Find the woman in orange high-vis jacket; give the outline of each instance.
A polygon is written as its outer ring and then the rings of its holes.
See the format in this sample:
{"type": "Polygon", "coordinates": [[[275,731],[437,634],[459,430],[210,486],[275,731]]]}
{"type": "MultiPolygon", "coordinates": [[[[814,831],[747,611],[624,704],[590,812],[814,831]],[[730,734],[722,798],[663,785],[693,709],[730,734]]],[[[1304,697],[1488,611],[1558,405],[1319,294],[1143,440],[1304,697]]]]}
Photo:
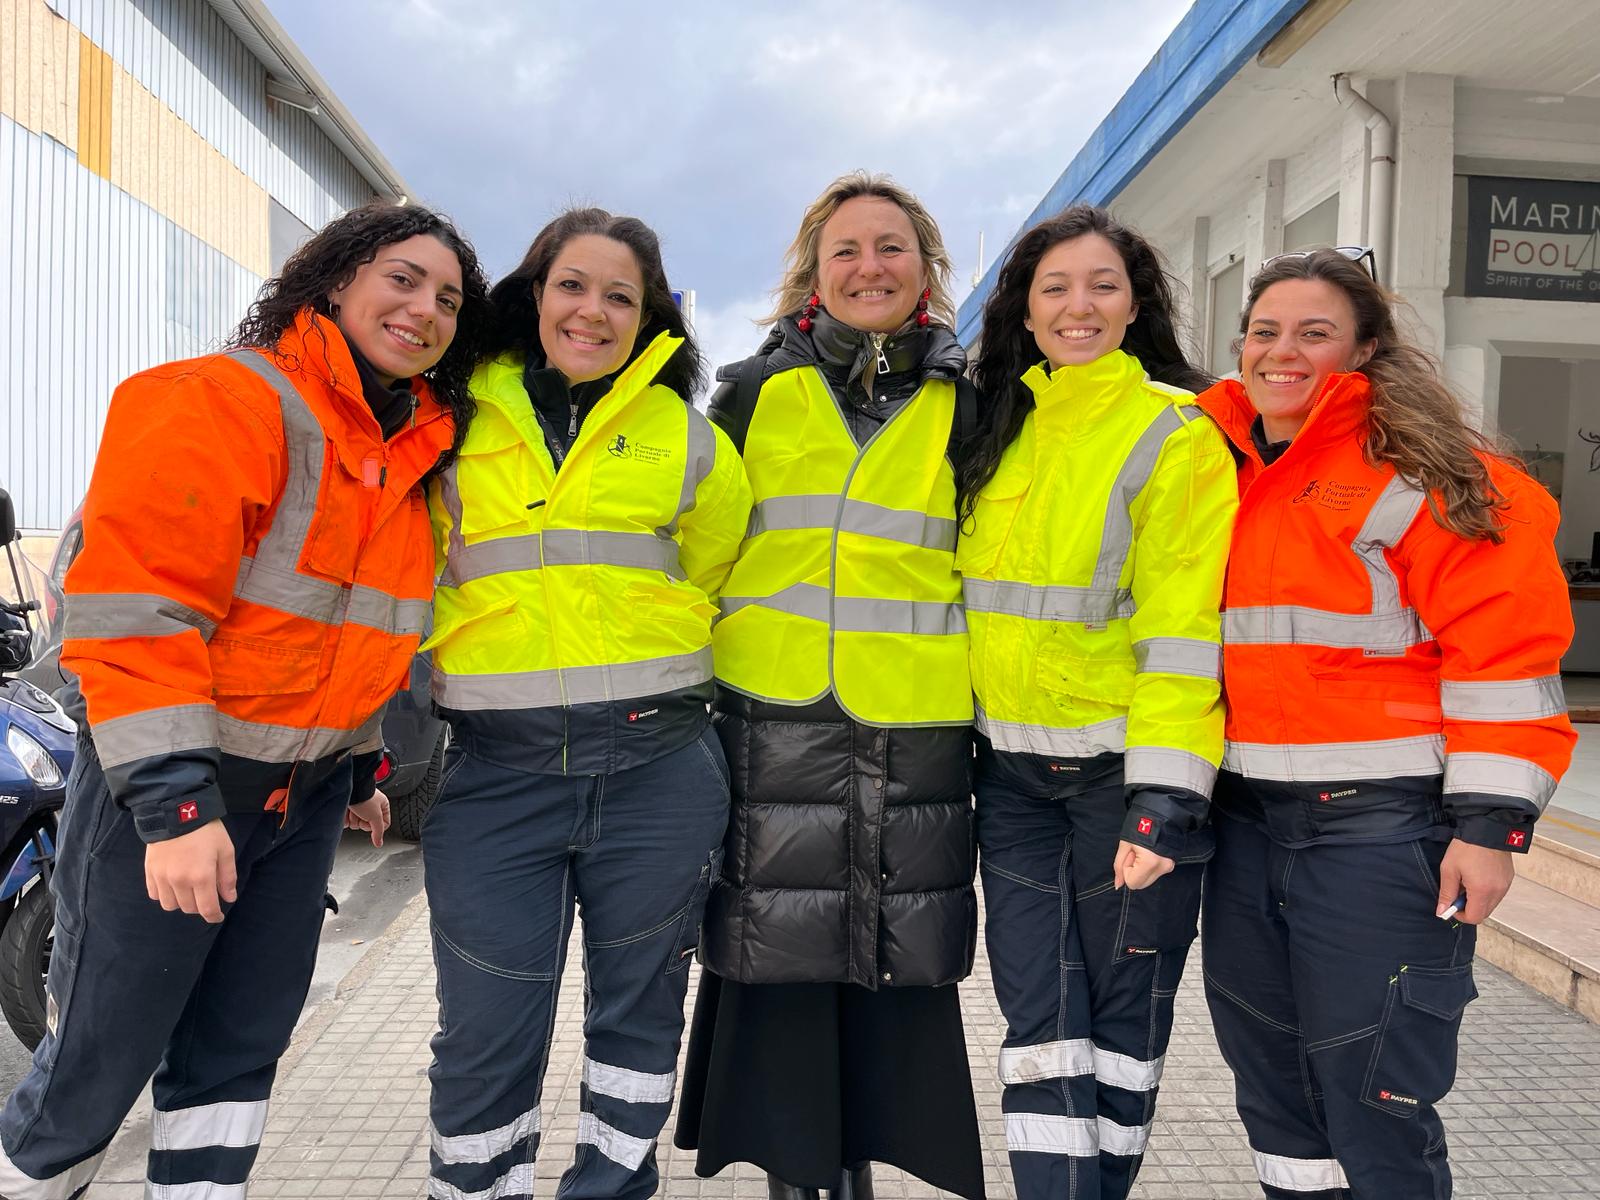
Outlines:
{"type": "Polygon", "coordinates": [[[83,547],[69,574],[63,665],[77,677],[79,740],[59,832],[47,1037],[0,1117],[0,1195],[64,1199],[85,1189],[126,1113],[154,1073],[148,1191],[164,1195],[169,1186],[242,1194],[262,1131],[273,1074],[309,988],[333,850],[347,821],[381,842],[387,803],[373,791],[382,707],[406,679],[430,606],[435,562],[421,482],[455,446],[471,406],[466,387],[487,290],[471,248],[451,225],[427,209],[383,205],[351,212],[320,231],[266,285],[225,352],[145,370],[114,394],[83,513],[83,547]]]}
{"type": "Polygon", "coordinates": [[[1449,1197],[1450,1176],[1437,1104],[1453,1083],[1461,1011],[1476,995],[1471,972],[1475,930],[1504,895],[1574,744],[1558,669],[1573,632],[1565,583],[1553,546],[1558,507],[1535,481],[1470,428],[1431,360],[1397,333],[1389,296],[1368,272],[1370,250],[1286,254],[1266,264],[1252,282],[1243,321],[1239,380],[1222,381],[1199,398],[1231,439],[1239,465],[1240,500],[1222,614],[1227,745],[1212,802],[1218,847],[1206,878],[1203,934],[1208,1000],[1267,1197],[1449,1197]]]}

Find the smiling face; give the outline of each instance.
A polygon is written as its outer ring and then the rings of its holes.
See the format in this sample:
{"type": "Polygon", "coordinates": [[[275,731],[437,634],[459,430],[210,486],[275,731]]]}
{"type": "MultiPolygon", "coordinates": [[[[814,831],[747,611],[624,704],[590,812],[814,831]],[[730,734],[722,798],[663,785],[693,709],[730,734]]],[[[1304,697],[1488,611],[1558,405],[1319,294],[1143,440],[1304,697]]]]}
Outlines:
{"type": "Polygon", "coordinates": [[[1374,354],[1375,341],[1357,341],[1357,321],[1353,306],[1340,288],[1321,279],[1287,279],[1266,287],[1251,310],[1240,354],[1240,372],[1251,404],[1262,417],[1266,435],[1273,442],[1291,439],[1304,424],[1329,374],[1356,370],[1374,354]]]}
{"type": "Polygon", "coordinates": [[[570,238],[557,254],[537,298],[540,340],[548,365],[557,368],[571,384],[599,379],[616,371],[628,360],[639,332],[644,285],[641,269],[629,246],[600,234],[581,234],[570,238]]]}
{"type": "Polygon", "coordinates": [[[1029,291],[1027,327],[1052,369],[1091,362],[1120,347],[1127,327],[1139,311],[1123,259],[1116,247],[1101,234],[1089,233],[1054,244],[1039,260],[1029,291]]]}
{"type": "Polygon", "coordinates": [[[463,297],[461,267],[455,253],[431,235],[422,234],[380,248],[372,262],[361,264],[347,283],[328,294],[335,322],[349,343],[367,360],[386,387],[431,368],[440,361],[454,338],[463,297]]]}
{"type": "Polygon", "coordinates": [[[869,333],[891,333],[909,320],[927,283],[923,259],[911,220],[897,204],[877,196],[857,196],[843,202],[822,227],[818,238],[818,294],[827,313],[848,326],[869,333]]]}

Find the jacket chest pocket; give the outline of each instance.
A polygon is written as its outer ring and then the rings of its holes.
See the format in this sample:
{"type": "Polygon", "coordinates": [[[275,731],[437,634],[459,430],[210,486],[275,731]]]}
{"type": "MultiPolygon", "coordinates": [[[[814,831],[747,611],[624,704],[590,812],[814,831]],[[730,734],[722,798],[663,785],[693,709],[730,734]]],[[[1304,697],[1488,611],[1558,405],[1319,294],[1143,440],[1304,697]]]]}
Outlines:
{"type": "Polygon", "coordinates": [[[459,457],[455,475],[461,503],[460,532],[469,539],[499,531],[509,532],[532,527],[531,506],[548,500],[550,488],[537,477],[533,453],[515,430],[492,425],[480,431],[475,429],[459,457]]]}
{"type": "Polygon", "coordinates": [[[341,460],[332,444],[325,443],[324,452],[329,461],[320,481],[315,505],[309,514],[301,563],[309,571],[321,577],[347,584],[354,582],[362,547],[369,533],[381,495],[376,474],[370,486],[341,460]]]}
{"type": "Polygon", "coordinates": [[[956,550],[957,570],[966,577],[996,578],[1000,562],[1029,493],[1032,478],[1027,471],[1011,464],[1002,464],[1001,468],[980,495],[972,516],[960,525],[956,550]]]}

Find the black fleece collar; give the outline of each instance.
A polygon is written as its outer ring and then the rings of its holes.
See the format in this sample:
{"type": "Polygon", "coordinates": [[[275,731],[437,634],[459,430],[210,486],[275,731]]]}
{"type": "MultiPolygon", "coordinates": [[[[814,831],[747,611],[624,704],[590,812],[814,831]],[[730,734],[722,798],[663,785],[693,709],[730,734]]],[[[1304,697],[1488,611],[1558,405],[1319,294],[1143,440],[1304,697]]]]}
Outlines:
{"type": "Polygon", "coordinates": [[[397,379],[393,385],[385,385],[369,362],[347,337],[346,344],[362,384],[363,396],[379,425],[383,439],[387,441],[400,431],[410,419],[418,402],[412,390],[413,381],[410,377],[397,379]]]}

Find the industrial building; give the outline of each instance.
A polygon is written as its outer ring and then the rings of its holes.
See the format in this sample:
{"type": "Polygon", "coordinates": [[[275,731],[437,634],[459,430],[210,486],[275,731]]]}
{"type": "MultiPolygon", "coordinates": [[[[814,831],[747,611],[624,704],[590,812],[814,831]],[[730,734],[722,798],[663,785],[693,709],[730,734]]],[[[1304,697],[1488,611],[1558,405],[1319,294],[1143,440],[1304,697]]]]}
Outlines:
{"type": "MultiPolygon", "coordinates": [[[[1483,420],[1515,446],[1563,505],[1560,553],[1575,577],[1600,555],[1600,46],[1600,15],[1593,0],[1456,0],[1449,4],[1356,0],[1199,0],[1039,203],[1023,228],[1079,199],[1106,205],[1156,242],[1187,291],[1186,315],[1197,359],[1219,375],[1235,369],[1232,348],[1248,277],[1265,258],[1315,244],[1372,246],[1381,278],[1408,303],[1403,317],[1444,364],[1449,380],[1483,420]]],[[[1582,620],[1572,669],[1600,670],[1600,604],[1594,617],[1582,620]]],[[[976,339],[981,304],[994,284],[997,262],[961,308],[958,328],[964,342],[976,339]]]]}
{"type": "Polygon", "coordinates": [[[59,529],[84,492],[111,392],[120,379],[147,366],[212,350],[232,330],[261,284],[308,234],[342,212],[375,198],[402,200],[410,190],[258,0],[0,0],[0,391],[0,484],[11,493],[21,525],[43,531],[59,529]]]}

